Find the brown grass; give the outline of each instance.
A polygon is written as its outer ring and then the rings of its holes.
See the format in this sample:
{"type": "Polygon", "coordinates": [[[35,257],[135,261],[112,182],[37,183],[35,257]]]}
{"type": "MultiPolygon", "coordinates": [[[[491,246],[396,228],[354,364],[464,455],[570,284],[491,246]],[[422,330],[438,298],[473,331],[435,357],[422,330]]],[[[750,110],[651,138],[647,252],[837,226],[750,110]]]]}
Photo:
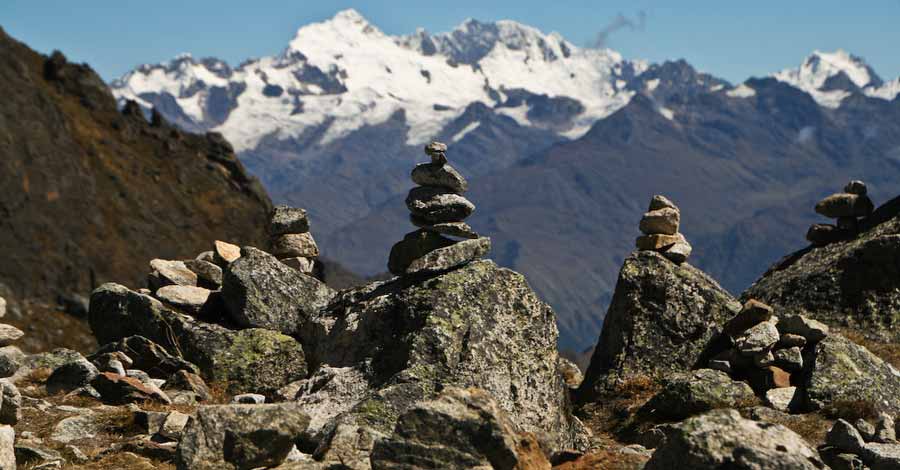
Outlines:
{"type": "Polygon", "coordinates": [[[878,339],[867,336],[863,333],[857,330],[842,328],[835,328],[835,331],[844,336],[851,341],[866,348],[874,354],[895,367],[900,369],[900,344],[882,341],[878,339]]]}
{"type": "Polygon", "coordinates": [[[660,383],[647,376],[636,376],[628,379],[617,386],[613,391],[602,394],[595,402],[584,406],[577,412],[584,423],[594,434],[595,440],[602,446],[619,445],[615,435],[626,427],[632,425],[631,419],[636,415],[637,410],[661,389],[660,383]]]}
{"type": "Polygon", "coordinates": [[[632,454],[624,454],[614,450],[604,449],[593,451],[572,462],[567,462],[554,467],[553,470],[640,470],[648,460],[644,457],[632,454]]]}

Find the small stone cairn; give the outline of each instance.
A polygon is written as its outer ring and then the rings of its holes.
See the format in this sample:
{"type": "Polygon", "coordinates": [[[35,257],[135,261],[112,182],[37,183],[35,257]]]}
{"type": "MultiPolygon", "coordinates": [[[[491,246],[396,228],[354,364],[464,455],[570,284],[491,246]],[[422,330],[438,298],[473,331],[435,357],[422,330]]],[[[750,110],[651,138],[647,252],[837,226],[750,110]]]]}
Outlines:
{"type": "Polygon", "coordinates": [[[858,235],[860,218],[871,216],[874,209],[873,203],[867,195],[867,187],[863,181],[854,180],[846,185],[842,193],[835,193],[823,199],[816,204],[815,211],[826,217],[836,219],[836,224],[813,224],[807,232],[806,239],[816,246],[823,246],[833,243],[850,239],[858,235]]]}
{"type": "MultiPolygon", "coordinates": [[[[0,323],[0,347],[4,347],[9,346],[12,342],[16,341],[24,336],[24,332],[13,326],[8,324],[0,323]]],[[[0,318],[2,318],[6,315],[7,304],[6,300],[2,297],[0,297],[0,318]]]]}
{"type": "Polygon", "coordinates": [[[810,365],[804,358],[811,357],[816,344],[829,334],[829,327],[819,322],[797,314],[780,318],[774,315],[773,307],[751,298],[743,306],[739,313],[725,324],[723,336],[728,345],[709,360],[707,367],[729,374],[733,379],[746,381],[758,395],[764,397],[768,405],[781,411],[796,411],[807,406],[801,380],[806,376],[810,365]]]}
{"type": "Polygon", "coordinates": [[[410,212],[410,222],[420,229],[408,234],[392,247],[388,264],[389,272],[399,276],[420,271],[437,271],[449,269],[482,257],[490,251],[491,243],[489,238],[480,236],[463,220],[473,213],[475,206],[462,195],[468,188],[468,182],[447,161],[446,155],[447,145],[439,142],[432,142],[425,147],[425,153],[431,158],[431,162],[417,165],[411,172],[412,181],[418,185],[410,191],[405,202],[410,212]],[[465,239],[460,241],[448,237],[465,239]]]}
{"type": "Polygon", "coordinates": [[[679,232],[680,216],[680,210],[673,202],[661,195],[655,195],[651,200],[648,211],[643,216],[638,227],[643,234],[636,239],[636,247],[640,250],[656,251],[674,263],[679,264],[685,262],[692,252],[692,248],[684,236],[679,232]]]}
{"type": "Polygon", "coordinates": [[[280,205],[274,208],[270,217],[269,231],[270,237],[270,252],[285,264],[307,275],[312,274],[319,251],[316,243],[310,232],[310,227],[306,211],[303,209],[280,205]]]}

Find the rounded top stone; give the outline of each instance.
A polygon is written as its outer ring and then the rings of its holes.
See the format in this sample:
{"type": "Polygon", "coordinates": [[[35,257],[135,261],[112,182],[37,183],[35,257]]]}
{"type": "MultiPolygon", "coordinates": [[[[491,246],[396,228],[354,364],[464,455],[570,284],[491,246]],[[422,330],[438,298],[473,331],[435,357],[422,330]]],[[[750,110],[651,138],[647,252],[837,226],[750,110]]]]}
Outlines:
{"type": "Polygon", "coordinates": [[[433,141],[425,146],[424,150],[427,155],[432,156],[436,154],[446,153],[448,146],[445,144],[437,141],[433,141]]]}
{"type": "Polygon", "coordinates": [[[867,195],[867,188],[865,183],[859,180],[851,180],[844,188],[844,192],[852,194],[863,195],[867,195]]]}
{"type": "Polygon", "coordinates": [[[660,195],[654,195],[651,199],[649,206],[648,211],[649,212],[665,208],[670,208],[679,211],[678,207],[670,200],[664,196],[660,195]]]}
{"type": "Polygon", "coordinates": [[[291,233],[305,233],[309,231],[309,222],[307,217],[307,213],[304,209],[292,207],[284,205],[279,205],[274,208],[270,216],[269,235],[279,235],[291,233]]]}

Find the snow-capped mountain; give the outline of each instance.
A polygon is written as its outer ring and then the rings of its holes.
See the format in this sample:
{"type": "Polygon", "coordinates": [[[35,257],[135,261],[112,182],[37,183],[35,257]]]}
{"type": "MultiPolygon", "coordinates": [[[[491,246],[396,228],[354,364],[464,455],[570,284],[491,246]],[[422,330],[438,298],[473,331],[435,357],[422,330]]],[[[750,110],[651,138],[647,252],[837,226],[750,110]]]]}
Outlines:
{"type": "Polygon", "coordinates": [[[838,108],[842,101],[853,93],[860,92],[871,97],[893,100],[900,92],[900,78],[885,83],[864,60],[840,49],[834,52],[826,52],[816,51],[804,60],[799,67],[784,70],[772,75],[778,80],[796,87],[810,94],[820,105],[832,108],[838,108]]]}

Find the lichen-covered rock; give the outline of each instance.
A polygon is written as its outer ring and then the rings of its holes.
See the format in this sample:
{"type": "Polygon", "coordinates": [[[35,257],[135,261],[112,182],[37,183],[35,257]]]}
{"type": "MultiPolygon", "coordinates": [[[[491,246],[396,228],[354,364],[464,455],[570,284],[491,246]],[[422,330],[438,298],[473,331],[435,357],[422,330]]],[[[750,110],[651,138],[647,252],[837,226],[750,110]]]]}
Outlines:
{"type": "Polygon", "coordinates": [[[461,194],[466,192],[468,188],[468,183],[462,175],[450,165],[438,165],[430,163],[418,164],[412,171],[411,176],[412,181],[421,186],[431,186],[443,188],[456,193],[461,194]]]}
{"type": "MultiPolygon", "coordinates": [[[[551,448],[570,448],[581,444],[581,425],[571,414],[566,385],[558,369],[555,316],[551,308],[541,301],[518,273],[500,268],[490,261],[476,261],[458,269],[433,276],[413,275],[342,292],[332,303],[331,307],[308,324],[301,337],[313,362],[344,370],[334,372],[347,378],[339,389],[356,386],[363,377],[370,390],[341,413],[330,420],[321,433],[319,456],[324,459],[345,441],[334,442],[334,438],[355,435],[356,430],[368,436],[390,435],[398,418],[419,401],[433,398],[442,387],[478,387],[488,391],[522,431],[534,433],[551,448]]],[[[368,452],[352,444],[358,453],[368,452]]]]}
{"type": "Polygon", "coordinates": [[[873,211],[874,207],[872,201],[865,195],[846,193],[836,193],[825,198],[816,204],[815,211],[820,214],[830,218],[847,217],[862,217],[870,215],[873,211]]]}
{"type": "Polygon", "coordinates": [[[490,238],[484,237],[461,241],[449,246],[432,251],[420,258],[413,260],[406,269],[407,274],[423,271],[440,271],[450,269],[471,261],[478,259],[488,254],[491,248],[491,242],[490,238]]]}
{"type": "Polygon", "coordinates": [[[825,468],[816,451],[809,447],[801,436],[782,426],[745,419],[735,410],[715,410],[703,415],[691,418],[675,426],[668,428],[665,442],[657,449],[645,466],[645,470],[719,470],[723,469],[738,470],[809,470],[825,468]]]}
{"type": "Polygon", "coordinates": [[[391,273],[397,275],[404,275],[412,262],[422,257],[435,250],[453,245],[454,241],[442,236],[435,232],[422,229],[406,234],[402,240],[393,245],[389,257],[388,264],[388,268],[391,273]]]}
{"type": "Polygon", "coordinates": [[[273,391],[289,383],[306,377],[307,370],[305,356],[301,345],[293,338],[274,331],[255,328],[235,331],[213,324],[203,323],[189,316],[169,310],[159,301],[149,296],[137,293],[117,284],[105,284],[92,293],[89,322],[94,334],[100,344],[110,343],[134,335],[143,336],[162,346],[169,352],[198,366],[207,379],[229,383],[232,392],[262,392],[273,391]]]}
{"type": "Polygon", "coordinates": [[[803,249],[786,257],[772,267],[743,294],[742,298],[756,298],[772,306],[779,316],[803,315],[830,325],[854,328],[890,341],[900,339],[900,268],[900,219],[897,215],[900,200],[885,205],[861,223],[862,233],[854,239],[821,247],[803,249]]]}
{"type": "Polygon", "coordinates": [[[99,372],[95,365],[82,357],[80,357],[75,360],[66,363],[54,369],[52,373],[48,378],[46,382],[46,389],[49,394],[67,393],[87,385],[96,377],[99,372]]]}
{"type": "Polygon", "coordinates": [[[319,250],[314,238],[308,231],[304,233],[291,233],[279,235],[274,237],[270,240],[271,250],[272,254],[279,258],[296,257],[306,257],[315,258],[319,256],[319,250]]]}
{"type": "Polygon", "coordinates": [[[88,358],[92,361],[100,360],[102,355],[115,354],[125,360],[123,366],[127,363],[127,367],[140,370],[155,378],[166,379],[179,370],[183,370],[193,373],[198,373],[197,366],[182,358],[169,353],[165,348],[142,336],[136,335],[127,337],[115,342],[103,345],[95,354],[88,358]]]}
{"type": "Polygon", "coordinates": [[[839,335],[831,334],[816,345],[805,386],[811,406],[815,408],[824,407],[840,402],[865,402],[880,410],[895,413],[900,412],[900,371],[862,347],[839,335]]]}
{"type": "Polygon", "coordinates": [[[488,393],[478,389],[467,389],[447,388],[437,399],[416,405],[401,416],[390,438],[380,440],[375,443],[371,458],[373,470],[404,469],[442,469],[491,468],[497,470],[550,470],[550,465],[532,436],[519,434],[511,421],[488,393]]]}
{"type": "Polygon", "coordinates": [[[420,186],[411,189],[406,199],[406,204],[411,213],[418,217],[433,223],[454,222],[463,220],[474,212],[475,206],[463,196],[443,188],[424,186],[420,186]]]}
{"type": "Polygon", "coordinates": [[[0,468],[5,469],[15,469],[17,464],[16,459],[14,446],[15,442],[15,432],[12,426],[6,425],[0,425],[0,468]]]}
{"type": "Polygon", "coordinates": [[[315,278],[300,273],[282,263],[273,256],[260,250],[245,247],[240,258],[230,264],[224,272],[222,294],[226,308],[231,318],[239,325],[250,328],[264,328],[288,334],[295,334],[307,319],[317,311],[325,307],[334,295],[334,291],[315,278]]]}
{"type": "Polygon", "coordinates": [[[309,232],[310,226],[306,210],[283,205],[279,205],[274,207],[270,215],[270,222],[268,230],[269,234],[273,236],[292,233],[302,233],[309,232]]]}
{"type": "Polygon", "coordinates": [[[842,419],[838,419],[832,426],[824,438],[827,445],[833,446],[843,451],[857,454],[861,452],[862,447],[865,445],[865,441],[858,431],[852,424],[842,419]]]}
{"type": "Polygon", "coordinates": [[[700,364],[710,340],[717,336],[726,322],[740,311],[741,305],[713,280],[701,271],[687,264],[675,265],[656,252],[640,251],[633,254],[626,259],[620,272],[613,299],[606,315],[601,335],[582,384],[577,393],[579,401],[591,401],[601,391],[618,381],[635,376],[661,377],[673,372],[688,371],[700,364]]]}
{"type": "Polygon", "coordinates": [[[294,440],[306,427],[309,420],[299,405],[288,403],[281,404],[201,406],[194,417],[185,428],[176,455],[176,468],[180,470],[245,470],[262,467],[273,467],[283,462],[294,445],[294,440]]]}
{"type": "Polygon", "coordinates": [[[701,369],[687,373],[676,374],[666,379],[663,389],[652,398],[642,407],[642,412],[654,414],[672,420],[680,420],[696,414],[720,408],[737,408],[752,404],[757,400],[751,387],[744,382],[734,380],[724,372],[708,369],[701,369]]]}

